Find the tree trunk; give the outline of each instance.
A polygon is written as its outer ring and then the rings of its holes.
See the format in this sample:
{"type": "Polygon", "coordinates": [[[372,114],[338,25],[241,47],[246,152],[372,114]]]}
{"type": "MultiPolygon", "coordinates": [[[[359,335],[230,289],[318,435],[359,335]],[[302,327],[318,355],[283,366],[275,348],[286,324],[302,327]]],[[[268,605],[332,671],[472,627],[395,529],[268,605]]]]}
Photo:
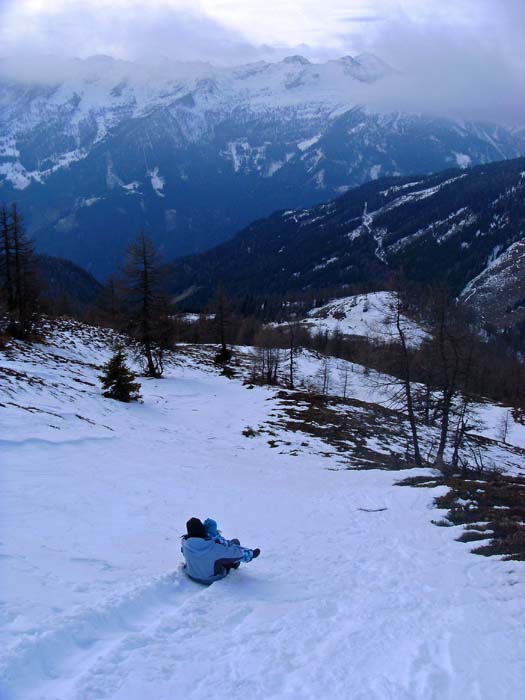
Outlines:
{"type": "Polygon", "coordinates": [[[0,221],[4,259],[5,286],[8,312],[12,313],[14,309],[14,298],[12,274],[11,268],[12,266],[12,250],[10,236],[8,217],[6,209],[2,208],[0,211],[0,221]]]}
{"type": "Polygon", "coordinates": [[[289,374],[289,380],[290,388],[294,390],[294,355],[295,347],[294,342],[295,338],[293,329],[290,325],[289,330],[290,335],[289,358],[290,365],[289,374]]]}
{"type": "Polygon", "coordinates": [[[404,379],[403,383],[408,417],[410,426],[412,441],[414,452],[414,461],[417,467],[422,466],[422,460],[420,451],[417,427],[417,423],[413,403],[411,387],[410,359],[404,331],[401,325],[401,309],[398,301],[396,320],[396,325],[402,348],[404,363],[404,379]]]}
{"type": "Polygon", "coordinates": [[[446,392],[443,397],[442,408],[442,416],[441,421],[440,436],[434,464],[438,469],[442,469],[445,467],[444,460],[444,454],[446,447],[450,417],[451,399],[450,392],[446,392]]]}

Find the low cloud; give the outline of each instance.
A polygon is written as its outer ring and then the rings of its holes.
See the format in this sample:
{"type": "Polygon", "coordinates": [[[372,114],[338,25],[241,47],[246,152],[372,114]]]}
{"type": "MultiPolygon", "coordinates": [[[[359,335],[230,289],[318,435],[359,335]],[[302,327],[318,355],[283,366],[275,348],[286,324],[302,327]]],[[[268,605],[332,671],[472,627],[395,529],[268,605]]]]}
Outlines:
{"type": "Polygon", "coordinates": [[[359,24],[363,23],[378,22],[384,21],[385,18],[383,16],[375,15],[370,15],[362,16],[356,15],[358,16],[352,16],[341,18],[341,21],[347,23],[355,23],[359,24]]]}
{"type": "Polygon", "coordinates": [[[55,0],[46,6],[19,0],[0,0],[0,50],[15,57],[3,67],[17,77],[47,80],[60,79],[65,72],[78,70],[78,64],[49,58],[44,61],[35,59],[36,54],[55,54],[61,57],[106,54],[122,59],[143,61],[165,57],[172,60],[201,61],[230,65],[263,59],[278,60],[292,53],[300,53],[315,61],[366,51],[372,52],[398,69],[399,74],[368,88],[360,89],[355,96],[371,109],[427,112],[466,119],[492,120],[525,126],[525,54],[522,35],[525,28],[525,2],[521,0],[429,0],[423,4],[414,0],[366,0],[352,5],[341,0],[326,0],[326,14],[331,14],[330,22],[323,26],[317,1],[297,0],[286,3],[286,20],[290,25],[296,16],[290,38],[297,38],[304,19],[304,43],[286,42],[286,24],[279,23],[279,43],[269,30],[265,43],[255,42],[253,27],[256,16],[250,24],[249,10],[251,6],[275,15],[275,23],[281,18],[280,3],[268,0],[264,5],[253,0],[250,5],[241,4],[245,26],[233,15],[230,25],[225,7],[234,9],[233,0],[216,4],[223,8],[220,16],[205,12],[214,3],[202,0],[189,4],[189,0],[151,0],[147,6],[135,0],[55,0]],[[319,16],[319,30],[314,41],[310,31],[319,16]]]}
{"type": "Polygon", "coordinates": [[[239,33],[210,18],[184,7],[172,8],[164,5],[147,7],[132,1],[125,7],[108,3],[104,6],[95,6],[85,2],[72,1],[65,5],[59,13],[43,12],[33,17],[33,21],[18,8],[4,9],[4,21],[0,27],[0,39],[4,55],[28,55],[49,54],[72,57],[85,57],[98,54],[105,54],[122,59],[133,60],[164,56],[174,60],[208,60],[228,63],[258,57],[258,50],[239,33]]]}
{"type": "Polygon", "coordinates": [[[471,11],[472,22],[452,22],[442,17],[436,17],[431,21],[418,21],[405,12],[400,12],[383,24],[377,26],[372,33],[351,37],[355,47],[378,54],[398,69],[401,74],[386,84],[373,96],[372,101],[378,108],[391,108],[413,111],[425,111],[454,116],[464,119],[484,119],[525,126],[525,52],[523,41],[525,26],[525,3],[520,0],[465,0],[455,4],[471,11]]]}

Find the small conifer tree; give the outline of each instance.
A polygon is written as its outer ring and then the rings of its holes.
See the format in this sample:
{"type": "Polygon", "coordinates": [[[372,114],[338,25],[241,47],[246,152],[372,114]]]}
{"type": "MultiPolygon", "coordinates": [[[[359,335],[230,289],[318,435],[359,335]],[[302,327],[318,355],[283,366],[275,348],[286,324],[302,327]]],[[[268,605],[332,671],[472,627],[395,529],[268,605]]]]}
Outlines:
{"type": "Polygon", "coordinates": [[[140,399],[140,384],[134,381],[136,377],[126,364],[123,348],[118,346],[114,354],[107,363],[103,366],[103,374],[99,377],[102,384],[103,394],[106,398],[111,398],[119,401],[126,402],[136,401],[140,399]]]}

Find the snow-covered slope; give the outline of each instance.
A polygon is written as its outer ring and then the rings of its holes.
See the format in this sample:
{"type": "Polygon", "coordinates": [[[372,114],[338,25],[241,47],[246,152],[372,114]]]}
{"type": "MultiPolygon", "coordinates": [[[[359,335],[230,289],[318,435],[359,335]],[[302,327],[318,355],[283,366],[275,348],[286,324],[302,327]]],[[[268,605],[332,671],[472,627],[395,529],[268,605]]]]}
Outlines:
{"type": "Polygon", "coordinates": [[[495,249],[492,257],[483,271],[469,282],[462,293],[462,298],[475,309],[478,316],[485,322],[500,330],[508,329],[517,324],[522,324],[525,319],[525,238],[517,241],[507,248],[495,249]]]}
{"type": "MultiPolygon", "coordinates": [[[[472,556],[467,546],[454,541],[459,529],[432,526],[432,499],[441,489],[413,489],[394,486],[402,471],[348,470],[349,462],[316,437],[297,432],[279,418],[284,409],[276,390],[247,386],[216,373],[205,348],[185,348],[173,359],[163,380],[142,380],[143,404],[123,405],[102,398],[97,384],[98,364],[109,356],[111,333],[65,322],[49,332],[47,343],[28,349],[19,344],[2,353],[1,420],[2,479],[0,696],[5,700],[142,700],[146,698],[319,699],[332,698],[470,700],[521,700],[525,676],[523,564],[472,556]],[[179,536],[189,515],[215,516],[226,533],[263,550],[260,558],[207,589],[187,580],[180,569],[179,536]]],[[[386,451],[380,434],[368,436],[370,447],[386,451]]],[[[353,408],[354,417],[367,414],[365,403],[353,408]]],[[[312,354],[304,359],[302,371],[316,363],[312,354]]]]}
{"type": "MultiPolygon", "coordinates": [[[[358,336],[365,337],[382,342],[398,342],[399,338],[398,331],[396,327],[397,307],[397,302],[395,294],[384,291],[350,296],[337,299],[310,310],[305,318],[298,319],[298,323],[308,329],[311,334],[326,333],[330,335],[337,333],[347,336],[358,336]]],[[[426,335],[424,329],[415,322],[401,314],[400,320],[402,330],[408,343],[412,345],[418,345],[426,335]]]]}
{"type": "Polygon", "coordinates": [[[333,197],[351,187],[378,176],[430,171],[518,156],[525,153],[525,140],[520,134],[496,125],[461,123],[425,115],[382,112],[372,106],[383,89],[392,92],[397,73],[375,56],[364,55],[314,64],[297,55],[276,63],[261,62],[225,69],[202,63],[133,64],[103,56],[69,62],[46,58],[28,74],[10,60],[0,61],[0,190],[9,199],[18,198],[32,232],[45,252],[68,257],[101,275],[119,265],[128,240],[141,224],[150,228],[169,256],[201,250],[223,240],[248,223],[279,208],[307,206],[333,197]]]}

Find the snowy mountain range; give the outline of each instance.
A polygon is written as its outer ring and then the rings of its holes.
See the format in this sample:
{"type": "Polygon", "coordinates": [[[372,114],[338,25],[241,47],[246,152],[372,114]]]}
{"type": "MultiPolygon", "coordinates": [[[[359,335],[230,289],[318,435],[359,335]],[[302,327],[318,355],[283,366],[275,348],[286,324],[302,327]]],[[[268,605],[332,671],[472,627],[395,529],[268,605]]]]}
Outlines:
{"type": "Polygon", "coordinates": [[[432,175],[381,179],[355,188],[332,202],[307,209],[281,211],[264,220],[256,222],[229,241],[213,250],[177,262],[173,269],[174,291],[193,290],[195,299],[204,299],[220,282],[235,296],[283,294],[291,291],[336,288],[354,285],[383,284],[392,271],[402,269],[409,279],[422,283],[446,283],[453,293],[464,296],[485,322],[505,328],[525,320],[525,158],[463,169],[450,170],[432,175]]]}
{"type": "Polygon", "coordinates": [[[204,250],[223,241],[254,220],[279,209],[311,206],[332,198],[361,183],[383,176],[433,172],[451,166],[464,166],[525,155],[525,135],[522,131],[491,125],[389,110],[379,99],[393,90],[400,75],[376,56],[365,54],[316,64],[296,55],[275,63],[263,62],[227,68],[201,63],[134,64],[99,55],[85,60],[44,59],[30,68],[8,59],[0,60],[0,200],[17,200],[26,218],[26,224],[42,252],[69,258],[102,278],[120,265],[127,243],[142,225],[149,230],[168,258],[204,250]]]}

